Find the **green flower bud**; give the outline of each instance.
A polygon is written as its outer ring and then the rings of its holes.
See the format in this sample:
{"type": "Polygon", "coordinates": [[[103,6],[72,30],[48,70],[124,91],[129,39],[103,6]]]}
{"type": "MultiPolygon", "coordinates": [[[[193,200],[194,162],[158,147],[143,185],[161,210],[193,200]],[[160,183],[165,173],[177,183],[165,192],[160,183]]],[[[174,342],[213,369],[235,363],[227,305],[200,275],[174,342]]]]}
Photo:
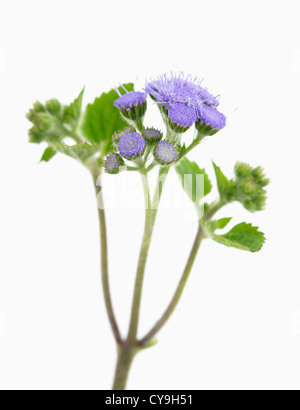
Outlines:
{"type": "Polygon", "coordinates": [[[43,136],[44,135],[40,133],[33,128],[32,128],[28,130],[29,137],[29,141],[30,143],[34,143],[38,144],[42,142],[44,140],[43,136]]]}
{"type": "Polygon", "coordinates": [[[265,177],[263,169],[260,167],[253,168],[248,164],[237,162],[235,166],[236,184],[236,191],[234,197],[234,199],[242,203],[243,206],[248,210],[252,212],[264,209],[266,201],[266,192],[264,187],[269,184],[269,180],[265,177]]]}
{"type": "Polygon", "coordinates": [[[46,108],[50,114],[56,115],[59,114],[61,110],[61,106],[60,102],[56,99],[51,99],[46,102],[46,108]]]}
{"type": "Polygon", "coordinates": [[[48,115],[44,113],[38,113],[34,116],[33,121],[34,127],[36,131],[40,132],[44,132],[50,129],[53,123],[53,122],[52,118],[48,115]]]}
{"type": "Polygon", "coordinates": [[[45,108],[44,108],[43,104],[37,101],[29,111],[26,115],[27,119],[32,122],[37,112],[38,113],[45,112],[45,108]]]}

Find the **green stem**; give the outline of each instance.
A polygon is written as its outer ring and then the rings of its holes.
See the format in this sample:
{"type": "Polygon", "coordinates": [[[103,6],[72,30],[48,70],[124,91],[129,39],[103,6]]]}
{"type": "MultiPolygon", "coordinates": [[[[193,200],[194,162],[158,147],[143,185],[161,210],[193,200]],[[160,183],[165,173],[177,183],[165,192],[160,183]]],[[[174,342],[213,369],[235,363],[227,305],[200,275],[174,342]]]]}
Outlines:
{"type": "Polygon", "coordinates": [[[166,323],[174,311],[181,297],[187,281],[195,261],[200,245],[202,241],[205,236],[201,225],[199,225],[197,233],[187,262],[181,278],[179,283],[173,296],[167,308],[161,317],[156,323],[150,331],[140,340],[139,345],[142,346],[146,346],[166,323]]]}
{"type": "Polygon", "coordinates": [[[127,339],[125,343],[119,347],[118,359],[114,378],[113,389],[117,390],[121,390],[125,389],[129,372],[134,356],[141,349],[137,348],[137,335],[139,319],[143,283],[146,264],[155,221],[162,191],[169,168],[160,168],[159,175],[152,203],[150,200],[149,187],[147,174],[142,174],[142,178],[145,200],[145,228],[141,247],[135,283],[134,292],[129,329],[127,339]]]}
{"type": "Polygon", "coordinates": [[[117,362],[114,379],[112,390],[125,390],[129,372],[133,359],[136,353],[136,349],[132,348],[121,348],[118,353],[118,357],[117,362]]]}
{"type": "Polygon", "coordinates": [[[153,228],[151,204],[148,179],[148,176],[144,174],[141,174],[143,185],[145,201],[145,225],[144,232],[139,258],[136,277],[134,291],[133,302],[132,306],[130,323],[127,341],[131,344],[135,344],[138,326],[142,291],[143,283],[144,276],[148,253],[150,245],[153,228]]]}
{"type": "Polygon", "coordinates": [[[219,201],[217,201],[210,206],[205,213],[203,220],[204,222],[207,221],[212,218],[215,214],[217,212],[227,203],[219,199],[219,201]]]}
{"type": "Polygon", "coordinates": [[[144,128],[143,123],[143,118],[139,118],[135,120],[134,123],[135,127],[139,133],[143,133],[142,132],[144,128]]]}
{"type": "Polygon", "coordinates": [[[95,165],[93,172],[93,177],[95,189],[98,202],[98,211],[100,232],[101,246],[101,271],[102,285],[103,289],[106,308],[111,327],[115,338],[118,345],[122,344],[122,339],[120,333],[116,320],[112,304],[109,281],[108,268],[108,255],[107,236],[106,221],[103,198],[101,180],[101,170],[95,165]]]}

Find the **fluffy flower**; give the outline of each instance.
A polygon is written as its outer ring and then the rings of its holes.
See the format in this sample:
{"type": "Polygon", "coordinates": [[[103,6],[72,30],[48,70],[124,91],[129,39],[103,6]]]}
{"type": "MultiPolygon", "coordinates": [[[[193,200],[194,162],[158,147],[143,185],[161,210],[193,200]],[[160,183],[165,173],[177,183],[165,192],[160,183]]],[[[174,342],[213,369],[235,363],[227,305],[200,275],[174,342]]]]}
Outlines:
{"type": "Polygon", "coordinates": [[[146,143],[144,137],[138,133],[134,132],[123,135],[122,137],[121,137],[119,142],[118,147],[120,155],[127,159],[133,159],[143,154],[146,146],[146,143]]]}
{"type": "Polygon", "coordinates": [[[157,161],[163,165],[168,165],[177,160],[179,155],[178,151],[177,150],[174,145],[165,140],[164,141],[160,141],[157,145],[154,152],[154,155],[157,161]]]}
{"type": "Polygon", "coordinates": [[[119,97],[114,103],[115,106],[121,110],[126,110],[128,111],[145,103],[147,97],[147,93],[143,92],[131,91],[119,97]]]}
{"type": "Polygon", "coordinates": [[[185,131],[193,125],[196,120],[196,114],[194,109],[185,104],[181,103],[176,103],[170,107],[168,111],[168,114],[169,122],[172,128],[179,132],[183,132],[185,131]]]}
{"type": "Polygon", "coordinates": [[[211,94],[206,89],[201,86],[201,81],[197,78],[189,75],[185,77],[183,73],[176,75],[172,73],[170,76],[165,75],[160,75],[157,79],[146,82],[145,91],[149,93],[154,98],[158,104],[164,105],[167,109],[178,102],[185,104],[192,108],[197,109],[204,103],[208,105],[217,106],[219,105],[218,99],[211,94]]]}
{"type": "Polygon", "coordinates": [[[212,131],[217,131],[225,127],[226,123],[226,117],[214,107],[212,106],[208,106],[204,104],[202,104],[202,105],[197,111],[197,115],[199,123],[209,127],[212,131]]]}

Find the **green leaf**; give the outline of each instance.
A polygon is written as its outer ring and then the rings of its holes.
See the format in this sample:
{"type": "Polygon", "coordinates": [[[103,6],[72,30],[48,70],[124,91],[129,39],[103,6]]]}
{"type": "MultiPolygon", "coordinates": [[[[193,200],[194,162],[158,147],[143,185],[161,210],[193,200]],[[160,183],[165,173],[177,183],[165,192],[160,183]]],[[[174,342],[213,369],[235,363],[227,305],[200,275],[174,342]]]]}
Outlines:
{"type": "Polygon", "coordinates": [[[205,171],[205,170],[200,168],[195,162],[189,161],[185,156],[175,167],[176,171],[181,180],[182,185],[184,189],[193,202],[199,203],[203,197],[211,192],[212,186],[208,176],[205,171]]]}
{"type": "Polygon", "coordinates": [[[233,247],[243,250],[254,252],[259,251],[262,247],[265,241],[264,233],[258,231],[258,227],[253,226],[244,222],[239,224],[235,226],[227,233],[223,235],[217,235],[213,233],[210,233],[212,238],[217,242],[226,246],[233,247]]]}
{"type": "Polygon", "coordinates": [[[225,228],[230,221],[231,221],[232,217],[225,217],[223,218],[209,222],[211,231],[215,231],[217,229],[221,229],[225,228]]]}
{"type": "Polygon", "coordinates": [[[64,122],[65,122],[71,125],[72,125],[75,129],[78,124],[81,114],[82,105],[83,97],[85,89],[83,88],[79,95],[70,105],[65,107],[64,112],[64,122]]]}
{"type": "MultiPolygon", "coordinates": [[[[91,142],[102,143],[106,148],[110,143],[112,134],[117,131],[122,129],[128,125],[122,118],[118,109],[112,104],[118,97],[116,91],[112,90],[110,92],[104,93],[99,97],[95,99],[95,101],[87,106],[82,130],[86,137],[91,142]]],[[[127,91],[133,91],[133,83],[123,84],[127,91]]],[[[119,89],[120,93],[124,95],[125,91],[120,86],[119,89]]]]}
{"type": "Polygon", "coordinates": [[[95,154],[99,151],[99,145],[86,143],[70,146],[62,142],[60,143],[55,143],[51,144],[51,147],[56,151],[81,161],[84,161],[89,158],[95,154]]]}
{"type": "Polygon", "coordinates": [[[212,161],[214,169],[217,181],[217,184],[220,195],[222,196],[223,193],[228,189],[229,185],[229,181],[218,166],[213,162],[212,161]]]}
{"type": "Polygon", "coordinates": [[[230,202],[234,200],[234,196],[236,191],[236,182],[232,179],[230,180],[226,177],[218,166],[213,162],[212,161],[217,181],[218,190],[220,195],[221,200],[228,202],[230,202]]]}
{"type": "Polygon", "coordinates": [[[41,159],[40,162],[48,162],[56,155],[56,151],[51,147],[47,147],[45,150],[41,159]]]}

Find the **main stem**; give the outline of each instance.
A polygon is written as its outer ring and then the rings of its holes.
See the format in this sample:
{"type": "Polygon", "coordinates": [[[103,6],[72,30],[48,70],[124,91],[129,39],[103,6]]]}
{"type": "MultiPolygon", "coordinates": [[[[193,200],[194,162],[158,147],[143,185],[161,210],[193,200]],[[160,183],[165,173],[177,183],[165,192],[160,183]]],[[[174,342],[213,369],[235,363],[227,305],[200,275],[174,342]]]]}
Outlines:
{"type": "Polygon", "coordinates": [[[160,169],[159,175],[152,203],[150,199],[149,186],[147,174],[141,174],[142,178],[145,201],[145,227],[140,252],[136,276],[130,322],[127,340],[120,347],[118,353],[118,357],[113,386],[113,390],[123,390],[125,389],[130,368],[134,357],[140,349],[137,345],[137,335],[140,311],[143,284],[146,265],[151,240],[158,207],[165,179],[169,169],[165,167],[160,169]]]}
{"type": "Polygon", "coordinates": [[[145,225],[142,243],[140,251],[135,283],[133,300],[130,323],[127,341],[130,344],[134,344],[136,340],[139,317],[143,282],[147,258],[151,240],[153,229],[151,204],[149,188],[148,178],[146,174],[141,174],[143,185],[145,201],[145,225]]]}

